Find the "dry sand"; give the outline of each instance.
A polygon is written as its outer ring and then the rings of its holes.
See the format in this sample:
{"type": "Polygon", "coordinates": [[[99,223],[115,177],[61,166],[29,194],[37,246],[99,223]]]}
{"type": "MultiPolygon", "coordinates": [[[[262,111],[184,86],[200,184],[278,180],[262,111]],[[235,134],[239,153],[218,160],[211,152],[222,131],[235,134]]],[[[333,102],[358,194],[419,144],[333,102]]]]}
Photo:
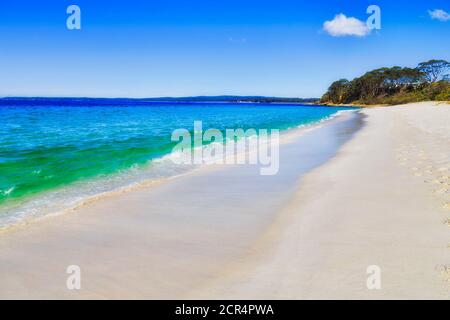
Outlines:
{"type": "Polygon", "coordinates": [[[363,110],[365,126],[348,142],[354,130],[355,119],[339,119],[281,148],[280,175],[269,177],[258,176],[258,169],[244,166],[206,170],[159,185],[90,204],[72,213],[23,226],[0,234],[0,298],[250,298],[286,299],[331,298],[345,299],[410,298],[449,298],[450,278],[450,105],[420,104],[363,110]],[[66,267],[73,264],[79,265],[82,272],[81,290],[70,291],[66,287],[66,267]],[[368,290],[366,286],[368,265],[378,265],[381,270],[381,290],[368,290]],[[344,141],[343,146],[330,161],[325,162],[344,141]]]}
{"type": "Polygon", "coordinates": [[[222,298],[345,299],[448,299],[450,291],[450,205],[450,106],[445,104],[420,103],[386,108],[367,109],[362,111],[367,117],[364,129],[351,141],[343,147],[335,158],[306,176],[296,194],[280,214],[278,219],[260,241],[258,252],[231,272],[223,276],[213,285],[209,285],[193,296],[222,298]],[[381,271],[381,290],[367,290],[367,266],[378,265],[381,271]]]}

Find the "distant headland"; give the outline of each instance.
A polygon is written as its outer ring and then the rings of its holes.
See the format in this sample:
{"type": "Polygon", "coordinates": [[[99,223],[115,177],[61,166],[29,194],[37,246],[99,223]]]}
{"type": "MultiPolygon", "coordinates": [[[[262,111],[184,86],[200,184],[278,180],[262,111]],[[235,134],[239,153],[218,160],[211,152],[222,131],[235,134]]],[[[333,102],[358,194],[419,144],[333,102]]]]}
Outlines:
{"type": "Polygon", "coordinates": [[[333,104],[337,105],[344,104],[364,105],[385,104],[391,105],[427,101],[450,101],[450,63],[445,60],[431,60],[419,63],[415,68],[395,66],[390,68],[384,67],[367,72],[363,75],[352,80],[342,79],[336,81],[332,83],[325,94],[321,98],[319,103],[326,104],[333,104]]]}

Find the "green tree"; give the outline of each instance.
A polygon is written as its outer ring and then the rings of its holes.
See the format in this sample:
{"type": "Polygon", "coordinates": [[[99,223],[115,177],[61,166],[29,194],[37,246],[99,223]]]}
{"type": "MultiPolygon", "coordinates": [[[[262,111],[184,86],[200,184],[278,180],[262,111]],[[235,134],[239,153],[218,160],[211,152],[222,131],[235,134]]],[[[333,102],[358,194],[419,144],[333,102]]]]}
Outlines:
{"type": "Polygon", "coordinates": [[[328,99],[334,103],[343,103],[345,100],[346,95],[349,83],[350,82],[346,79],[340,79],[340,80],[333,82],[330,86],[328,90],[327,95],[328,99]]]}
{"type": "Polygon", "coordinates": [[[442,79],[446,77],[446,73],[450,70],[450,63],[445,60],[428,60],[430,61],[419,63],[417,69],[425,74],[425,78],[428,82],[433,83],[442,79]]]}
{"type": "Polygon", "coordinates": [[[394,104],[430,100],[444,100],[448,99],[448,93],[450,85],[450,76],[446,73],[450,68],[450,64],[444,60],[432,60],[418,64],[420,65],[416,68],[411,68],[396,66],[388,68],[384,67],[367,72],[363,75],[350,81],[343,79],[333,82],[321,99],[322,102],[343,103],[363,103],[367,104],[380,103],[394,104]]]}

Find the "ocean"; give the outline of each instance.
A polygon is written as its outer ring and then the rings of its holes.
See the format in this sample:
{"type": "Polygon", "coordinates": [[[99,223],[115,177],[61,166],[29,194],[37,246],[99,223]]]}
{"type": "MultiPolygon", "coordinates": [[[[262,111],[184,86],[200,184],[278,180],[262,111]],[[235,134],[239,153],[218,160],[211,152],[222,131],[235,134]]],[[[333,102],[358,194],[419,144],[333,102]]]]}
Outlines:
{"type": "Polygon", "coordinates": [[[291,104],[176,102],[160,102],[134,103],[129,101],[108,105],[104,103],[97,105],[77,100],[61,103],[56,99],[41,99],[32,103],[12,101],[0,103],[0,227],[30,218],[53,213],[75,206],[85,199],[140,183],[168,178],[187,172],[189,168],[173,164],[169,156],[176,142],[170,140],[173,130],[181,128],[193,131],[194,121],[202,121],[204,130],[211,128],[222,130],[229,129],[278,129],[282,131],[319,122],[349,108],[340,108],[291,104]]]}

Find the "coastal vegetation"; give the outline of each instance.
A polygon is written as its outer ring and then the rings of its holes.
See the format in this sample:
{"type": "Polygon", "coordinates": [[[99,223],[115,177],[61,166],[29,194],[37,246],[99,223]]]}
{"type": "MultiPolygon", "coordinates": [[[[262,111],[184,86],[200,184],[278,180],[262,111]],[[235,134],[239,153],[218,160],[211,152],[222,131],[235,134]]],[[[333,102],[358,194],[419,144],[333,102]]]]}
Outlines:
{"type": "Polygon", "coordinates": [[[390,68],[384,67],[370,71],[361,76],[350,81],[346,79],[341,79],[332,83],[325,94],[321,98],[320,103],[327,104],[399,104],[423,101],[450,101],[450,76],[448,72],[450,69],[450,63],[445,60],[430,60],[425,62],[419,63],[417,67],[413,68],[395,66],[390,68]]]}

